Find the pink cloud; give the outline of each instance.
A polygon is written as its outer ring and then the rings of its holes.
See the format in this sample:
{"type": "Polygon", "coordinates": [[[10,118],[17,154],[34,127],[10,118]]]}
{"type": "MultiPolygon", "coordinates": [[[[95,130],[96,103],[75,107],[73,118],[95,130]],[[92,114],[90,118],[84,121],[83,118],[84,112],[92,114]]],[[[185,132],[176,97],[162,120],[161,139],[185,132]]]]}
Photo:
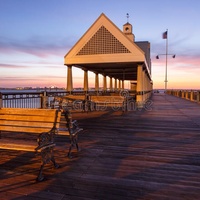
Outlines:
{"type": "Polygon", "coordinates": [[[57,87],[65,87],[66,83],[66,77],[60,76],[50,76],[30,77],[16,77],[9,76],[5,77],[1,77],[0,82],[1,87],[19,87],[17,86],[24,87],[51,87],[49,86],[54,85],[57,87]]]}
{"type": "Polygon", "coordinates": [[[6,64],[0,63],[0,68],[17,68],[15,69],[20,68],[29,68],[26,66],[18,65],[6,64]]]}
{"type": "Polygon", "coordinates": [[[30,54],[38,57],[45,58],[46,58],[53,55],[58,56],[64,57],[64,56],[71,47],[71,45],[66,43],[69,42],[69,43],[71,42],[66,39],[67,40],[60,40],[53,38],[49,38],[51,39],[38,37],[31,38],[27,40],[21,41],[12,39],[4,38],[0,37],[0,53],[5,54],[14,54],[18,52],[30,54]]]}

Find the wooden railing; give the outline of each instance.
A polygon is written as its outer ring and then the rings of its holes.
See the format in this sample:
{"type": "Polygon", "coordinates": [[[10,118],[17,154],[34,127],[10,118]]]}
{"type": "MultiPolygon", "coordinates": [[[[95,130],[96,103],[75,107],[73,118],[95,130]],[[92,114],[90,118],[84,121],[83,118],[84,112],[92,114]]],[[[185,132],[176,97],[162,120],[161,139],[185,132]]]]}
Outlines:
{"type": "Polygon", "coordinates": [[[186,99],[192,101],[194,101],[200,103],[200,90],[167,90],[167,94],[175,96],[186,99]]]}

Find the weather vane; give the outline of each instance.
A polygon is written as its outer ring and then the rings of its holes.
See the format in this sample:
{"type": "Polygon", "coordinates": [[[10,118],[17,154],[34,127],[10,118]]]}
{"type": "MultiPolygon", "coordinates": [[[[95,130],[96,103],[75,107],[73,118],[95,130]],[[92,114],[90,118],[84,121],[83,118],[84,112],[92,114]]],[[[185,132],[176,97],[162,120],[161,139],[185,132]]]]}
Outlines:
{"type": "Polygon", "coordinates": [[[127,20],[127,24],[129,21],[129,13],[126,14],[127,20]]]}

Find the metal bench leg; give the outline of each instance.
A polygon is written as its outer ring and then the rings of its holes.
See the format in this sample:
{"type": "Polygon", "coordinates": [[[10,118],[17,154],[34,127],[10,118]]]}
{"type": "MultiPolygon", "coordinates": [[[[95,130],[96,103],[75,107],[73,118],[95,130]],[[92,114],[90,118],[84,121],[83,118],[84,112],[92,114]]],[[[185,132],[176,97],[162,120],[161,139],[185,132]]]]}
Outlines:
{"type": "Polygon", "coordinates": [[[71,158],[72,158],[71,153],[72,148],[75,144],[78,152],[79,150],[78,141],[77,143],[78,139],[76,134],[75,136],[70,136],[70,145],[68,153],[68,157],[71,158]]]}
{"type": "Polygon", "coordinates": [[[70,136],[70,144],[68,153],[68,157],[71,158],[72,158],[71,153],[72,148],[74,144],[73,140],[73,136],[70,136]]]}
{"type": "Polygon", "coordinates": [[[74,138],[74,144],[76,145],[77,151],[81,151],[80,150],[78,143],[78,133],[74,138]]]}
{"type": "Polygon", "coordinates": [[[40,168],[38,176],[36,180],[37,181],[39,182],[44,180],[44,176],[42,174],[44,166],[44,163],[43,163],[40,168]]]}
{"type": "Polygon", "coordinates": [[[68,153],[68,157],[71,158],[72,158],[71,153],[72,145],[71,143],[69,149],[68,153]]]}
{"type": "Polygon", "coordinates": [[[60,165],[56,163],[53,153],[52,156],[51,160],[55,168],[57,169],[61,166],[60,165]]]}
{"type": "Polygon", "coordinates": [[[55,168],[59,168],[59,166],[56,162],[53,154],[53,148],[55,147],[46,147],[45,149],[41,150],[40,154],[41,156],[42,164],[40,168],[38,178],[37,176],[37,181],[41,181],[44,180],[44,176],[42,174],[44,166],[50,162],[52,162],[53,163],[55,168]]]}
{"type": "Polygon", "coordinates": [[[77,141],[76,144],[77,151],[80,151],[79,148],[77,141]]]}

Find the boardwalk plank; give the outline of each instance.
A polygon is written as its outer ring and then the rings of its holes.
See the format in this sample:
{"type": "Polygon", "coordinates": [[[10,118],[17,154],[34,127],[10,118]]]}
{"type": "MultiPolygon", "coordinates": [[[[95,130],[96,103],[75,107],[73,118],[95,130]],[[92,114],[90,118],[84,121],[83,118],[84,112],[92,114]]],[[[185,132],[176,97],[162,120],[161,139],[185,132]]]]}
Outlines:
{"type": "MultiPolygon", "coordinates": [[[[69,139],[61,137],[57,137],[57,145],[55,149],[55,157],[57,161],[61,166],[59,169],[54,169],[50,164],[45,171],[46,180],[40,183],[35,183],[35,177],[38,172],[38,158],[32,154],[28,153],[4,150],[0,150],[0,191],[1,199],[41,199],[84,200],[100,199],[155,200],[184,200],[199,199],[200,191],[200,142],[199,138],[200,130],[200,104],[164,94],[155,94],[152,99],[152,106],[145,110],[136,110],[128,112],[108,110],[104,111],[96,111],[87,113],[76,111],[72,113],[73,118],[78,120],[80,127],[84,127],[85,132],[79,135],[81,151],[77,153],[75,148],[72,153],[73,157],[71,160],[67,156],[68,148],[66,145],[69,139]]],[[[22,133],[20,139],[26,138],[22,133]]]]}

